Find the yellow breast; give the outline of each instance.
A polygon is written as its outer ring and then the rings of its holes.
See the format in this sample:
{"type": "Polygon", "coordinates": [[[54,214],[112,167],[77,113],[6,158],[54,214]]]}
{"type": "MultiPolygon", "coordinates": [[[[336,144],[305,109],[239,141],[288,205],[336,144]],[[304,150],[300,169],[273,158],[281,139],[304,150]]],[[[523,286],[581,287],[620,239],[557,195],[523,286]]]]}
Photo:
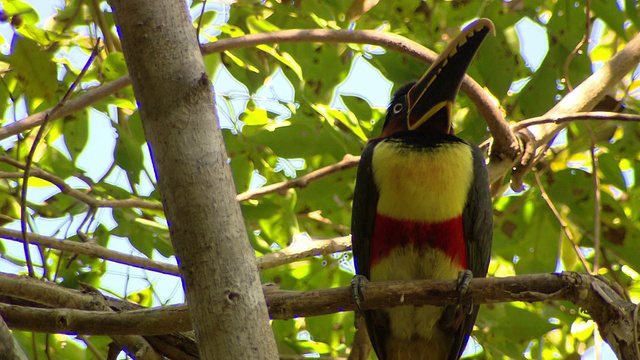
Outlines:
{"type": "Polygon", "coordinates": [[[390,141],[382,141],[374,150],[372,161],[374,179],[380,193],[377,212],[394,218],[418,221],[439,222],[447,220],[460,215],[463,210],[473,177],[473,160],[470,146],[465,143],[447,143],[435,148],[425,149],[412,149],[390,141]]]}

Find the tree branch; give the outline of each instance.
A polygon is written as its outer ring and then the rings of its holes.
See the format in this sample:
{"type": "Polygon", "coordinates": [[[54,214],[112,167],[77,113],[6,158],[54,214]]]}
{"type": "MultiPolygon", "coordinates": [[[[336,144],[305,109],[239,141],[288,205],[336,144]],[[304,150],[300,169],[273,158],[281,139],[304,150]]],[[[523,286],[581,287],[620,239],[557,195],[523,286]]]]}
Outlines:
{"type": "Polygon", "coordinates": [[[549,125],[547,124],[558,125],[576,121],[588,121],[592,120],[599,121],[609,121],[632,122],[640,122],[640,115],[611,112],[579,112],[572,114],[546,114],[542,116],[530,118],[519,122],[512,126],[512,131],[517,131],[529,127],[539,125],[549,125]]]}
{"type": "MultiPolygon", "coordinates": [[[[544,115],[568,115],[591,110],[607,93],[614,89],[629,72],[633,71],[640,61],[640,34],[637,34],[621,51],[616,54],[600,68],[565,96],[549,111],[544,115]]],[[[552,124],[542,125],[529,129],[535,137],[534,140],[540,144],[544,144],[552,140],[558,132],[566,126],[566,122],[561,124],[552,124]]]]}
{"type": "MultiPolygon", "coordinates": [[[[78,242],[39,235],[29,232],[28,237],[30,242],[36,244],[63,251],[109,260],[118,263],[131,266],[155,271],[161,273],[173,275],[179,275],[179,270],[177,266],[156,261],[150,259],[123,253],[111,250],[92,242],[78,242]]],[[[18,231],[11,230],[4,228],[0,228],[0,237],[11,240],[23,242],[22,234],[18,231]]]]}
{"type": "Polygon", "coordinates": [[[311,172],[292,180],[267,185],[254,190],[238,194],[235,198],[239,201],[244,201],[252,199],[272,193],[278,192],[295,187],[299,188],[303,188],[312,182],[341,171],[355,167],[356,167],[359,161],[360,157],[347,154],[342,160],[336,163],[311,172]]]}
{"type": "MultiPolygon", "coordinates": [[[[634,69],[640,61],[640,34],[637,34],[621,51],[616,54],[599,69],[587,78],[572,91],[566,95],[549,111],[544,115],[549,117],[556,116],[570,115],[591,110],[606,94],[614,89],[626,75],[634,69]]],[[[541,123],[537,125],[527,127],[528,131],[522,135],[532,143],[525,152],[513,175],[515,183],[520,181],[533,165],[536,150],[552,141],[558,132],[567,126],[567,122],[555,123],[541,123]]],[[[497,180],[513,168],[513,163],[508,161],[502,161],[493,157],[493,153],[488,168],[490,182],[497,180]]]]}
{"type": "MultiPolygon", "coordinates": [[[[285,30],[263,34],[252,34],[235,38],[223,39],[203,46],[203,54],[209,54],[264,44],[302,42],[307,41],[361,43],[377,45],[393,50],[430,64],[436,57],[435,53],[410,40],[391,34],[372,31],[298,30],[285,30]]],[[[607,91],[611,90],[640,60],[640,35],[637,35],[626,47],[560,101],[547,115],[569,115],[591,109],[607,91]]],[[[494,140],[491,160],[487,166],[490,182],[495,182],[507,173],[522,154],[521,145],[504,120],[498,108],[493,105],[490,98],[479,85],[466,76],[461,89],[476,105],[489,124],[494,140]]],[[[130,85],[130,77],[126,75],[68,102],[56,112],[50,115],[51,120],[73,113],[130,85]]],[[[542,144],[549,141],[566,125],[562,123],[557,124],[543,122],[526,126],[540,125],[531,129],[535,145],[530,147],[533,152],[542,144]]],[[[0,139],[17,134],[41,124],[49,110],[31,116],[0,129],[0,139]]]]}
{"type": "MultiPolygon", "coordinates": [[[[102,207],[107,208],[136,208],[163,211],[162,204],[154,202],[138,199],[110,200],[102,200],[92,197],[88,193],[75,189],[70,186],[61,178],[40,168],[31,167],[31,175],[49,182],[59,188],[62,193],[67,195],[87,204],[88,206],[98,208],[102,207]]],[[[26,170],[26,165],[16,160],[4,155],[0,155],[0,162],[2,162],[23,170],[26,170]]]]}
{"type": "MultiPolygon", "coordinates": [[[[415,42],[395,34],[366,30],[362,31],[334,30],[286,30],[268,33],[251,34],[235,38],[223,39],[202,46],[202,52],[206,55],[231,50],[256,46],[262,44],[305,42],[347,43],[371,44],[381,46],[411,57],[428,64],[432,63],[437,57],[436,53],[415,42]]],[[[492,155],[492,162],[501,165],[496,171],[489,167],[490,181],[494,181],[507,172],[520,156],[522,152],[520,143],[505,120],[500,110],[494,105],[490,96],[469,76],[465,75],[462,84],[461,89],[474,103],[487,122],[494,139],[492,155]]],[[[47,114],[51,120],[64,116],[81,109],[117,91],[130,84],[130,76],[126,75],[116,80],[67,103],[54,113],[49,114],[50,110],[33,115],[0,129],[0,140],[16,134],[41,124],[47,114]]]]}
{"type": "Polygon", "coordinates": [[[279,251],[263,255],[257,259],[259,269],[264,270],[296,261],[312,256],[330,254],[342,251],[347,251],[351,245],[351,236],[344,236],[333,239],[321,240],[312,240],[304,241],[299,238],[295,238],[289,246],[279,251]]]}
{"type": "Polygon", "coordinates": [[[131,84],[130,76],[126,75],[80,95],[74,99],[70,100],[53,113],[54,108],[42,111],[8,125],[0,128],[0,140],[13,136],[42,124],[48,114],[51,121],[72,114],[89,106],[94,103],[99,101],[123,89],[131,84]]]}
{"type": "Polygon", "coordinates": [[[27,360],[28,358],[22,349],[17,341],[13,336],[7,325],[1,317],[0,320],[0,352],[6,359],[17,360],[27,360]]]}
{"type": "MultiPolygon", "coordinates": [[[[605,281],[587,274],[566,272],[559,274],[541,274],[512,277],[473,279],[468,291],[462,298],[462,303],[484,304],[517,301],[533,302],[538,301],[567,300],[584,309],[596,321],[603,336],[622,359],[635,359],[634,321],[638,320],[633,315],[636,306],[619,295],[605,281]]],[[[39,309],[14,305],[0,304],[0,312],[9,326],[15,329],[50,332],[101,334],[109,335],[118,334],[158,335],[167,333],[189,331],[191,327],[186,306],[175,306],[160,308],[113,312],[60,309],[39,309]]],[[[459,295],[455,281],[414,280],[413,281],[368,282],[363,291],[362,309],[373,309],[407,305],[436,305],[440,306],[457,303],[459,295]]],[[[272,319],[286,319],[321,315],[344,311],[351,311],[356,308],[351,287],[345,287],[302,292],[280,290],[265,286],[265,293],[272,319]]],[[[2,284],[9,280],[17,281],[3,274],[0,278],[0,293],[4,293],[2,284]]],[[[58,287],[49,283],[47,287],[58,287]]]]}
{"type": "MultiPolygon", "coordinates": [[[[239,37],[219,40],[202,46],[202,51],[204,55],[265,44],[305,42],[352,43],[378,45],[411,57],[430,65],[437,57],[436,53],[413,41],[395,34],[369,30],[284,30],[275,32],[244,35],[239,37]]],[[[86,107],[99,100],[120,90],[131,83],[130,75],[126,75],[68,102],[54,113],[50,114],[51,109],[33,115],[0,129],[0,140],[32,128],[41,124],[48,113],[50,121],[62,117],[86,107]]],[[[507,144],[502,154],[509,154],[509,149],[515,150],[511,144],[517,144],[517,140],[510,130],[500,111],[493,103],[489,95],[469,76],[465,75],[461,89],[477,106],[480,112],[485,118],[495,139],[501,139],[498,144],[507,144]]],[[[513,153],[510,158],[516,158],[513,153]]]]}
{"type": "MultiPolygon", "coordinates": [[[[100,258],[122,264],[166,274],[179,276],[180,272],[177,266],[142,257],[131,255],[108,249],[93,242],[77,242],[29,233],[29,239],[31,243],[63,251],[100,258]]],[[[330,254],[341,251],[347,251],[351,244],[350,235],[333,239],[302,241],[294,239],[290,246],[278,251],[266,254],[257,258],[258,268],[264,270],[296,261],[310,256],[330,254]]],[[[0,227],[0,238],[22,242],[22,236],[20,232],[0,227]]]]}
{"type": "MultiPolygon", "coordinates": [[[[484,304],[515,301],[532,302],[536,301],[567,300],[584,309],[597,323],[604,338],[618,354],[621,360],[636,359],[634,327],[638,321],[635,305],[624,298],[611,288],[607,282],[597,277],[573,272],[566,272],[559,274],[538,274],[513,277],[473,279],[468,291],[462,298],[462,303],[484,304]]],[[[107,298],[105,302],[119,313],[63,309],[44,309],[0,303],[0,313],[10,328],[33,331],[115,335],[158,335],[192,330],[186,305],[139,310],[139,306],[116,299],[107,298]]],[[[440,306],[457,303],[459,295],[455,281],[414,280],[410,281],[371,282],[366,284],[363,293],[362,309],[385,308],[404,305],[436,305],[440,306]]],[[[345,287],[302,292],[281,290],[268,286],[263,286],[271,317],[275,319],[315,316],[356,309],[351,287],[345,287]]],[[[0,294],[40,302],[43,292],[59,296],[59,301],[70,302],[67,306],[82,309],[90,308],[93,295],[21,276],[0,274],[0,294]]],[[[53,296],[47,296],[49,306],[60,306],[53,296]]]]}

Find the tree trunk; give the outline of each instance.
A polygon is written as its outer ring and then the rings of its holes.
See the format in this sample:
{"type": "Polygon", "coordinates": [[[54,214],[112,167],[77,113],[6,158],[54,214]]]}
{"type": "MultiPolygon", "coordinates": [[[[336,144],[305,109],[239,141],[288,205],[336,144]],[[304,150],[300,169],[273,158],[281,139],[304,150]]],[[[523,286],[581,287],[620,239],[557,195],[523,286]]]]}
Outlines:
{"type": "Polygon", "coordinates": [[[215,112],[211,82],[207,76],[194,29],[184,2],[171,0],[146,1],[114,0],[112,2],[127,64],[129,69],[145,132],[150,148],[175,252],[178,257],[192,320],[202,359],[272,359],[278,356],[259,279],[254,253],[250,246],[239,206],[221,133],[215,112]]]}

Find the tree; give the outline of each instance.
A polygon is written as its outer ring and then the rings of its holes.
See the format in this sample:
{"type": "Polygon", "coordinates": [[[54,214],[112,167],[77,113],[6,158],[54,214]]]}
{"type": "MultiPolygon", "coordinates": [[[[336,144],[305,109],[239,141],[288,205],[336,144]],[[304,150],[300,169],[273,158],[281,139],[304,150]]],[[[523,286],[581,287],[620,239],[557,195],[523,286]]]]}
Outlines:
{"type": "MultiPolygon", "coordinates": [[[[632,1],[619,10],[617,2],[518,1],[504,2],[307,2],[237,2],[233,6],[189,4],[201,43],[208,77],[213,79],[220,123],[232,125],[223,134],[250,242],[256,252],[262,283],[276,283],[281,290],[316,291],[304,294],[265,290],[273,320],[272,327],[281,357],[314,352],[331,357],[349,354],[355,333],[353,312],[334,312],[352,308],[345,289],[318,290],[348,285],[352,275],[348,239],[354,168],[365,139],[378,135],[385,108],[371,106],[358,95],[337,92],[354,62],[375,68],[397,87],[420,76],[437,53],[465,22],[479,15],[494,20],[498,34],[485,43],[472,67],[457,103],[455,125],[461,137],[481,143],[492,134],[489,170],[494,183],[496,224],[491,275],[499,277],[566,270],[598,274],[637,303],[638,196],[634,186],[638,148],[636,107],[634,70],[640,58],[636,33],[640,23],[632,1]],[[524,19],[547,31],[549,50],[539,68],[523,62],[514,26],[524,19]],[[595,109],[611,112],[595,115],[575,114],[595,109]],[[343,109],[332,108],[336,91],[343,109]],[[598,42],[588,50],[588,37],[598,42]],[[310,316],[293,319],[293,313],[310,316]],[[515,192],[504,192],[510,183],[515,192]]],[[[144,162],[146,141],[154,142],[146,121],[144,133],[126,69],[141,71],[126,53],[127,38],[119,40],[111,7],[101,2],[68,1],[52,20],[40,27],[37,13],[25,2],[5,1],[3,14],[16,34],[6,57],[1,104],[6,121],[0,131],[6,153],[0,157],[3,227],[0,231],[3,256],[46,282],[5,275],[0,276],[0,313],[29,357],[45,352],[74,359],[86,353],[106,355],[111,334],[118,344],[139,351],[151,349],[168,357],[194,356],[192,335],[175,333],[191,329],[183,307],[168,307],[165,311],[136,313],[138,306],[108,298],[100,302],[93,288],[108,288],[106,280],[116,263],[176,275],[178,268],[152,259],[174,254],[160,197],[166,201],[170,190],[160,185],[144,162]],[[83,158],[94,139],[96,112],[106,114],[118,135],[108,169],[96,177],[83,167],[83,158]],[[98,33],[104,44],[84,75],[73,57],[54,58],[61,51],[89,54],[95,46],[98,33]],[[24,238],[18,229],[23,208],[32,251],[16,254],[7,248],[24,238]],[[64,337],[41,334],[76,330],[84,323],[86,350],[64,337]],[[122,237],[142,254],[132,255],[113,249],[122,237]],[[31,169],[26,204],[22,204],[21,186],[25,168],[31,169]],[[60,190],[39,200],[28,195],[52,184],[60,190]],[[81,83],[67,101],[60,101],[75,80],[81,83]],[[46,225],[52,218],[63,224],[58,230],[46,225]],[[126,179],[125,184],[112,181],[118,172],[126,179]],[[116,328],[109,318],[115,318],[128,329],[116,328]],[[115,317],[105,313],[112,308],[122,312],[115,317]],[[27,159],[35,143],[32,166],[27,159]],[[73,321],[56,324],[60,316],[73,321]]],[[[606,339],[622,357],[633,352],[634,344],[612,322],[634,324],[626,299],[603,290],[621,312],[597,312],[589,295],[581,297],[566,289],[610,289],[606,283],[589,277],[542,275],[538,278],[492,279],[483,284],[495,292],[474,295],[474,301],[492,302],[481,310],[476,332],[478,357],[576,357],[598,342],[593,336],[597,320],[606,339]],[[510,281],[509,291],[498,291],[493,282],[510,281]],[[509,300],[556,300],[560,301],[503,303],[509,300]],[[583,280],[590,285],[584,288],[574,284],[583,280]]],[[[393,287],[371,285],[368,307],[393,303],[393,287]],[[377,291],[386,292],[375,305],[377,291]]],[[[157,283],[139,292],[112,294],[150,307],[157,283]]],[[[417,293],[444,294],[453,286],[421,284],[417,293]]],[[[425,301],[423,297],[408,294],[405,301],[425,301]]]]}

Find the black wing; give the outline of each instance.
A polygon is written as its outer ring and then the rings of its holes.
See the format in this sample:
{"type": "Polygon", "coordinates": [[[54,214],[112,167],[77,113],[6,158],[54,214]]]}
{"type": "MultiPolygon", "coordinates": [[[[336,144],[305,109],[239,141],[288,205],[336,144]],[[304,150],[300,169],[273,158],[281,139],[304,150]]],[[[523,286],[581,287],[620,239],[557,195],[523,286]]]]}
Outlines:
{"type": "Polygon", "coordinates": [[[488,180],[488,176],[483,156],[481,151],[475,144],[469,144],[472,148],[473,154],[474,178],[470,190],[463,214],[463,222],[465,238],[467,241],[467,254],[469,270],[473,272],[474,277],[485,277],[487,273],[490,260],[492,239],[493,235],[493,208],[488,180]]]}
{"type": "Polygon", "coordinates": [[[356,273],[365,276],[368,280],[370,277],[370,251],[375,222],[377,204],[379,195],[378,190],[374,182],[372,164],[373,151],[378,141],[369,141],[362,154],[357,171],[357,175],[354,193],[352,215],[352,249],[355,263],[356,273]]]}
{"type": "MultiPolygon", "coordinates": [[[[474,144],[468,144],[472,147],[474,176],[464,209],[463,218],[464,235],[467,243],[467,252],[468,266],[474,277],[485,277],[489,266],[493,233],[493,209],[487,173],[483,156],[479,148],[474,144]]],[[[449,358],[453,360],[458,359],[464,350],[469,337],[472,331],[480,305],[474,305],[472,309],[467,308],[462,310],[467,314],[457,332],[449,358]]]]}
{"type": "MultiPolygon", "coordinates": [[[[352,214],[352,249],[355,263],[356,273],[370,279],[370,259],[371,247],[375,223],[377,205],[379,197],[379,193],[373,176],[372,161],[374,148],[381,140],[373,140],[368,143],[363,152],[359,163],[354,194],[352,214]]],[[[390,331],[387,310],[365,310],[364,316],[371,343],[379,359],[384,359],[385,349],[385,344],[383,340],[390,331]]]]}

